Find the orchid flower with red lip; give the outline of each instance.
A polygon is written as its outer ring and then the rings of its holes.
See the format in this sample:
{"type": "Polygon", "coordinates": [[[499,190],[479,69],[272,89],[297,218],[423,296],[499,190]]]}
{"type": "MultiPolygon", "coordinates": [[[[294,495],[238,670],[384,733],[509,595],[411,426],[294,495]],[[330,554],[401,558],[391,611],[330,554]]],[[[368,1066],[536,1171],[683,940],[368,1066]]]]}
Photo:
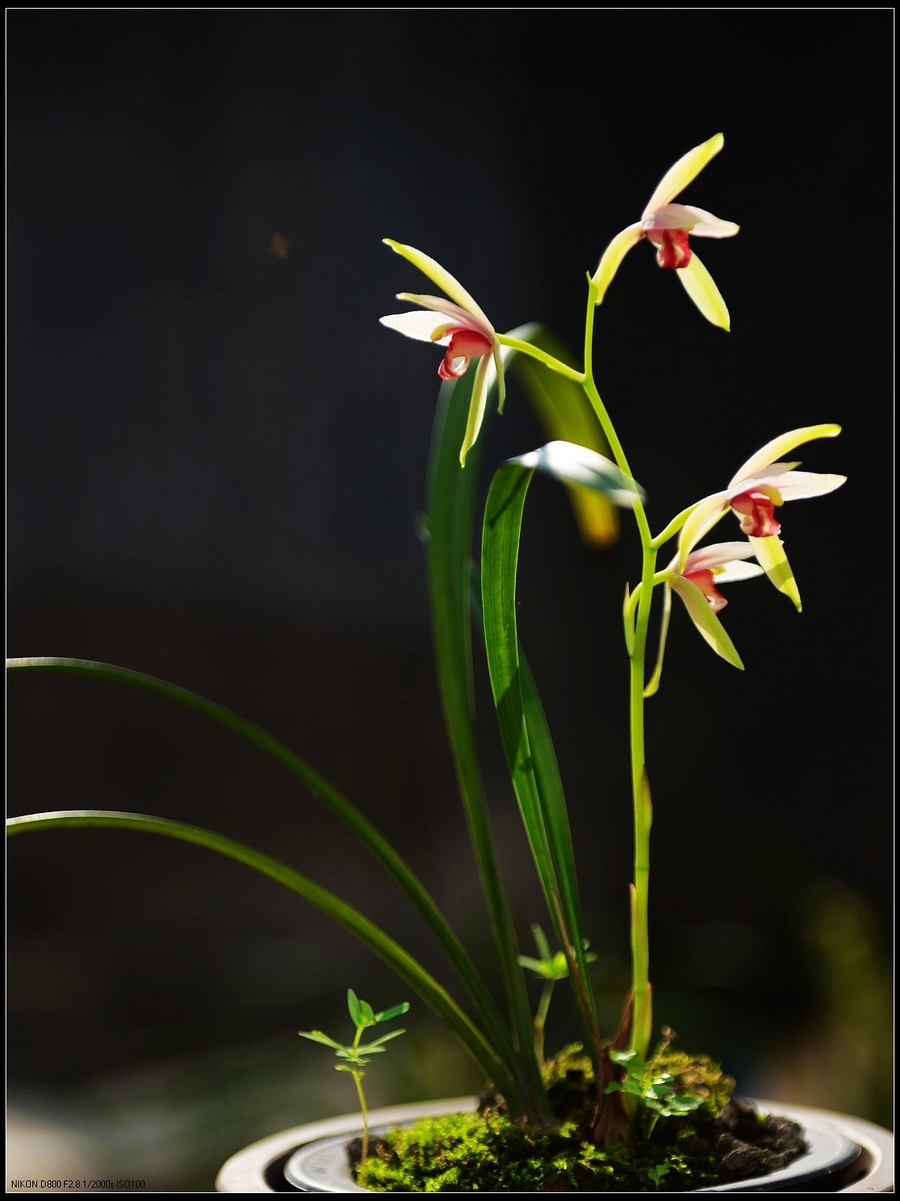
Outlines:
{"type": "MultiPolygon", "coordinates": [[[[757,577],[764,573],[761,566],[743,561],[754,556],[754,547],[748,542],[727,542],[708,546],[689,553],[682,570],[678,571],[678,555],[673,559],[668,568],[657,575],[654,582],[665,584],[657,663],[654,672],[644,691],[645,698],[653,695],[659,686],[670,618],[672,591],[676,592],[683,602],[693,623],[707,643],[721,656],[738,668],[743,670],[743,664],[730,638],[716,616],[728,602],[718,590],[719,585],[757,577]]],[[[626,607],[626,629],[631,618],[626,607]]]]}
{"type": "Polygon", "coordinates": [[[735,513],[758,561],[775,586],[789,597],[799,611],[801,607],[799,592],[779,536],[781,525],[774,518],[774,510],[786,501],[825,495],[846,482],[845,476],[797,471],[798,462],[778,462],[779,457],[806,442],[839,434],[841,426],[834,424],[822,424],[790,431],[770,441],[748,460],[736,473],[725,490],[707,497],[695,505],[680,530],[677,569],[683,576],[694,547],[730,508],[735,513]]]}
{"type": "Polygon", "coordinates": [[[628,226],[612,240],[603,255],[593,278],[596,304],[601,304],[606,291],[626,253],[644,237],[657,247],[657,262],[663,268],[676,270],[685,290],[707,320],[726,330],[730,330],[730,320],[727,308],[713,280],[689,244],[689,236],[719,238],[734,236],[740,228],[737,224],[723,220],[704,210],[688,205],[673,203],[674,199],[724,146],[724,137],[718,134],[680,158],[663,177],[647,204],[640,221],[628,226]]]}
{"type": "Polygon", "coordinates": [[[414,339],[433,342],[447,349],[437,373],[444,380],[456,380],[465,374],[472,358],[478,358],[473,385],[468,420],[459,462],[464,466],[467,453],[477,438],[483,419],[488,392],[492,379],[490,367],[493,361],[499,388],[499,408],[502,412],[505,393],[503,365],[495,330],[481,308],[456,279],[433,259],[412,247],[401,244],[391,239],[383,239],[385,243],[420,270],[445,293],[444,297],[407,293],[398,294],[397,298],[420,306],[419,310],[381,317],[382,324],[414,339]]]}

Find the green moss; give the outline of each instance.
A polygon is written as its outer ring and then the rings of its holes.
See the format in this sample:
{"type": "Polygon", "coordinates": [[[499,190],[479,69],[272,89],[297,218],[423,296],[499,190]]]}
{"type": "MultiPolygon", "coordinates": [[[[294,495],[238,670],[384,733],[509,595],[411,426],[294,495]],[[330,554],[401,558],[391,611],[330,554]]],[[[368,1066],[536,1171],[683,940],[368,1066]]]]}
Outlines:
{"type": "Polygon", "coordinates": [[[575,1122],[566,1122],[555,1132],[522,1127],[503,1114],[492,1111],[483,1114],[459,1114],[422,1120],[375,1142],[366,1163],[356,1176],[359,1184],[374,1191],[422,1192],[459,1191],[656,1191],[648,1172],[662,1164],[667,1168],[659,1187],[668,1190],[684,1190],[715,1182],[715,1173],[691,1167],[683,1155],[667,1148],[660,1154],[632,1154],[625,1148],[604,1151],[578,1136],[575,1122]]]}
{"type": "Polygon", "coordinates": [[[539,1129],[511,1120],[500,1097],[486,1093],[477,1112],[425,1119],[371,1142],[368,1160],[357,1174],[358,1183],[374,1191],[421,1192],[462,1191],[687,1191],[776,1169],[802,1152],[804,1145],[798,1129],[785,1119],[762,1118],[749,1102],[731,1098],[734,1082],[710,1057],[673,1050],[671,1032],[667,1032],[648,1063],[622,1064],[623,1080],[628,1084],[628,1070],[645,1091],[630,1101],[637,1106],[630,1145],[603,1149],[590,1142],[596,1102],[593,1066],[580,1043],[571,1044],[547,1061],[543,1069],[543,1082],[559,1125],[555,1130],[539,1129]],[[679,1106],[678,1098],[693,1103],[679,1106]]]}
{"type": "Polygon", "coordinates": [[[561,1120],[570,1120],[580,1125],[590,1122],[595,1100],[593,1064],[589,1055],[583,1053],[583,1044],[574,1042],[546,1061],[542,1071],[543,1082],[549,1098],[553,1114],[561,1120]]]}

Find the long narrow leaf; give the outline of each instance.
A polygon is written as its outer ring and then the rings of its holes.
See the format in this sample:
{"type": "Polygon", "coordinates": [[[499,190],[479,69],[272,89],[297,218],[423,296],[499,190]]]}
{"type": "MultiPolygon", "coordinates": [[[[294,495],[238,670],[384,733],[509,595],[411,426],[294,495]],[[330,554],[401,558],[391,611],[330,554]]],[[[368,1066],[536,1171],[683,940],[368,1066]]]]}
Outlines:
{"type": "Polygon", "coordinates": [[[508,1031],[495,1002],[473,962],[429,892],[399,854],[358,809],[301,758],[265,731],[231,711],[188,690],[146,674],[99,662],[59,657],[35,657],[6,660],[8,671],[37,671],[73,674],[111,681],[148,691],[197,711],[225,726],[277,760],[297,777],[356,835],[403,889],[443,949],[476,1007],[490,1039],[508,1063],[514,1058],[508,1031]]]}
{"type": "MultiPolygon", "coordinates": [[[[562,783],[547,721],[534,679],[521,645],[517,643],[520,687],[525,728],[531,752],[531,762],[548,840],[552,845],[551,860],[560,864],[559,876],[568,882],[565,892],[572,931],[583,951],[583,941],[573,847],[562,783]]],[[[477,628],[481,630],[483,639],[484,621],[479,572],[472,568],[476,585],[472,590],[472,606],[477,628]]],[[[546,937],[540,927],[532,925],[532,930],[540,952],[548,961],[551,957],[546,937]]],[[[518,962],[527,968],[537,961],[526,962],[526,957],[519,955],[518,962]]],[[[589,993],[592,1010],[594,1005],[593,995],[589,993]]]]}
{"type": "Polygon", "coordinates": [[[591,1047],[596,1045],[596,1021],[584,954],[573,850],[562,786],[546,722],[531,675],[520,661],[516,617],[516,578],[522,513],[533,470],[516,461],[505,463],[496,473],[486,502],[482,548],[482,592],[485,635],[491,684],[509,767],[523,822],[550,914],[561,944],[573,956],[576,970],[572,974],[578,1004],[591,1047]]]}
{"type": "Polygon", "coordinates": [[[243,863],[268,876],[301,896],[343,926],[383,960],[449,1026],[481,1068],[514,1107],[518,1091],[500,1058],[456,1002],[425,968],[382,930],[352,906],[285,864],[247,845],[210,831],[182,823],[145,815],[104,811],[57,811],[13,818],[7,821],[7,834],[14,835],[57,827],[108,827],[128,829],[170,837],[202,846],[243,863]]]}
{"type": "MultiPolygon", "coordinates": [[[[441,387],[429,465],[428,512],[428,567],[437,673],[445,721],[465,814],[490,917],[522,1072],[521,1083],[539,1114],[545,1103],[539,1072],[531,1050],[533,1043],[533,1027],[525,982],[517,963],[518,948],[509,906],[501,875],[478,760],[475,730],[470,600],[470,571],[475,490],[487,423],[468,455],[465,469],[459,465],[459,450],[465,430],[472,385],[471,373],[441,387]]],[[[487,405],[487,417],[493,408],[493,391],[487,405]]]]}

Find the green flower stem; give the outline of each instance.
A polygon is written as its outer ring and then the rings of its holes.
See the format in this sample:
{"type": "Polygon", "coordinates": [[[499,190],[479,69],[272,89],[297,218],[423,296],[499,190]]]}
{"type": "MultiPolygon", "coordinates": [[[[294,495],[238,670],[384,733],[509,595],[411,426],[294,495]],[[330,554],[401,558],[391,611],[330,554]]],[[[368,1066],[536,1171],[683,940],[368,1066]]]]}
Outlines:
{"type": "Polygon", "coordinates": [[[651,541],[650,545],[658,549],[668,541],[681,530],[687,519],[697,507],[698,502],[695,502],[675,516],[663,530],[655,537],[651,541]]]}
{"type": "MultiPolygon", "coordinates": [[[[644,710],[645,655],[656,565],[656,551],[643,505],[638,499],[632,507],[642,546],[642,569],[633,644],[630,651],[630,720],[631,766],[634,818],[634,882],[632,888],[631,925],[633,1007],[630,1047],[641,1059],[645,1059],[652,1031],[652,1003],[649,976],[648,902],[649,898],[649,843],[652,814],[645,759],[644,710]]],[[[615,429],[594,382],[592,364],[595,303],[595,285],[590,280],[586,315],[584,355],[585,367],[585,391],[601,423],[617,465],[630,477],[634,476],[615,429]]]]}
{"type": "Polygon", "coordinates": [[[554,371],[577,383],[582,384],[586,381],[584,374],[570,367],[553,356],[530,343],[515,338],[508,335],[495,334],[497,341],[501,344],[536,359],[554,371]]]}
{"type": "Polygon", "coordinates": [[[555,981],[547,980],[544,985],[534,1021],[535,1037],[535,1053],[539,1065],[542,1069],[545,1063],[544,1054],[545,1025],[555,981]]]}

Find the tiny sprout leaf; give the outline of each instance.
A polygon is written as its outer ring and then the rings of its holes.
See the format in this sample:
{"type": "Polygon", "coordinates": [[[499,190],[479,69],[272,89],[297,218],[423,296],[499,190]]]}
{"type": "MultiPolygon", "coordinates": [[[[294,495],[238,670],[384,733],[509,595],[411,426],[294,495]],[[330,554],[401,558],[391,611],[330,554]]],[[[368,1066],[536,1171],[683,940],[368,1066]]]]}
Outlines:
{"type": "Polygon", "coordinates": [[[670,1165],[666,1164],[661,1164],[653,1167],[648,1170],[648,1177],[657,1189],[662,1178],[670,1172],[670,1165]]]}
{"type": "Polygon", "coordinates": [[[537,950],[541,959],[548,960],[552,957],[548,941],[542,929],[539,924],[535,923],[531,928],[537,950]]]}
{"type": "MultiPolygon", "coordinates": [[[[610,1048],[609,1055],[613,1062],[620,1064],[630,1064],[637,1054],[636,1050],[620,1051],[610,1048]]],[[[634,1066],[638,1066],[637,1062],[634,1066]]]]}
{"type": "Polygon", "coordinates": [[[375,1015],[375,1021],[378,1023],[389,1020],[407,1013],[410,1007],[408,1002],[404,1002],[387,1009],[375,1015]]]}
{"type": "Polygon", "coordinates": [[[359,1001],[355,993],[352,989],[348,989],[347,996],[347,1001],[349,1013],[352,1021],[357,1028],[362,1026],[360,1005],[359,1001]]]}
{"type": "Polygon", "coordinates": [[[544,961],[539,960],[526,956],[520,955],[516,957],[518,965],[531,971],[542,977],[548,977],[547,967],[544,961]]]}
{"type": "Polygon", "coordinates": [[[386,1034],[380,1037],[372,1042],[360,1047],[359,1050],[362,1053],[374,1053],[384,1050],[382,1044],[405,1033],[405,1029],[402,1028],[386,1034]]]}
{"type": "Polygon", "coordinates": [[[362,1000],[359,1000],[359,1005],[361,1020],[357,1022],[357,1025],[372,1026],[376,1024],[377,1020],[371,1005],[362,1000]]]}
{"type": "Polygon", "coordinates": [[[327,1046],[333,1049],[342,1049],[342,1045],[336,1042],[320,1031],[313,1031],[309,1032],[301,1031],[297,1033],[303,1037],[327,1046]]]}

